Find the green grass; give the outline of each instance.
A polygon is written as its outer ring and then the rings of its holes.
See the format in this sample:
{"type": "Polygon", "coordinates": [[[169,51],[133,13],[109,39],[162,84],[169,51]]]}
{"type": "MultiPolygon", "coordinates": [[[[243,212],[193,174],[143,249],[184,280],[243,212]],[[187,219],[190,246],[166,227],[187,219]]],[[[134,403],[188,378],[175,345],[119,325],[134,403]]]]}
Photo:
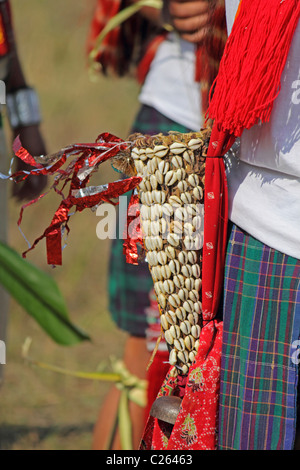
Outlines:
{"type": "MultiPolygon", "coordinates": [[[[89,211],[72,216],[70,223],[71,230],[67,247],[63,253],[63,266],[53,269],[46,265],[45,243],[41,242],[27,259],[51,274],[56,280],[66,300],[72,320],[92,335],[93,342],[70,348],[63,348],[53,343],[25,312],[12,299],[10,305],[9,325],[7,344],[7,363],[4,367],[5,381],[0,391],[0,449],[89,449],[91,445],[91,433],[101,403],[110,385],[67,377],[44,370],[30,367],[22,361],[21,348],[26,337],[30,336],[33,340],[31,355],[40,360],[70,369],[92,371],[112,354],[121,357],[126,334],[117,329],[111,320],[107,306],[107,267],[110,242],[98,240],[96,236],[97,216],[89,211]]],[[[93,142],[100,132],[109,131],[124,139],[128,134],[130,125],[137,110],[138,87],[133,80],[100,78],[97,83],[90,82],[86,67],[85,42],[94,2],[76,2],[72,0],[29,0],[24,1],[12,0],[15,28],[21,57],[28,83],[38,90],[42,107],[43,123],[42,128],[49,153],[75,142],[93,142]]],[[[58,196],[51,194],[37,204],[25,210],[22,228],[31,243],[47,227],[59,203],[58,196]]],[[[10,199],[9,208],[9,244],[21,254],[27,247],[17,227],[20,204],[10,199]]],[[[107,182],[118,178],[107,163],[96,177],[95,183],[107,182]]]]}

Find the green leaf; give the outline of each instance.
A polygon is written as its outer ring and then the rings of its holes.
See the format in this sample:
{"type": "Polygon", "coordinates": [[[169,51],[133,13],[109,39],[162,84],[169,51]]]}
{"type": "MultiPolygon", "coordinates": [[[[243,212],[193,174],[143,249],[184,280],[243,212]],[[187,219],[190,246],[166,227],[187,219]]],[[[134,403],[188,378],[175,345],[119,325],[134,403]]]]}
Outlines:
{"type": "Polygon", "coordinates": [[[0,241],[0,282],[10,294],[26,311],[29,315],[33,317],[44,330],[57,344],[70,346],[85,340],[90,340],[89,336],[71,322],[69,318],[67,309],[63,298],[53,278],[25,260],[15,251],[0,241]]]}

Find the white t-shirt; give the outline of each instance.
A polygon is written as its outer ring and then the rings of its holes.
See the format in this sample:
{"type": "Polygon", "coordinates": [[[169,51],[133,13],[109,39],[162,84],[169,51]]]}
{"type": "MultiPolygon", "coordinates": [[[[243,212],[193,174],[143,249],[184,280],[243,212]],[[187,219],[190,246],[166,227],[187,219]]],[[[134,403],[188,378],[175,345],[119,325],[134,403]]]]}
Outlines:
{"type": "Polygon", "coordinates": [[[139,97],[140,102],[153,107],[162,114],[180,124],[194,131],[199,130],[202,126],[203,122],[202,118],[201,101],[200,84],[195,82],[195,46],[191,43],[182,40],[174,33],[169,33],[166,40],[160,45],[152,63],[139,97]]]}
{"type": "MultiPolygon", "coordinates": [[[[281,81],[281,91],[274,104],[270,121],[264,124],[255,126],[243,132],[241,139],[240,154],[238,159],[232,158],[228,178],[230,219],[237,225],[262,242],[273,248],[296,258],[300,259],[300,100],[300,25],[297,26],[281,81]]],[[[235,0],[226,0],[226,9],[228,32],[230,32],[239,1],[235,0]]]]}

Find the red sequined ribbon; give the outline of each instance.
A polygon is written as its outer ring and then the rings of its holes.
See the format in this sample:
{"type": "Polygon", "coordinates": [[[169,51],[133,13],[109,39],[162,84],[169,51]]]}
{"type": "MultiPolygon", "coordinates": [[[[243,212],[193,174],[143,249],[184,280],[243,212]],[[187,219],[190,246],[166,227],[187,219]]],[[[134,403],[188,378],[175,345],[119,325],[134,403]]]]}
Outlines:
{"type": "MultiPolygon", "coordinates": [[[[22,146],[20,139],[16,138],[13,147],[16,156],[28,165],[32,166],[32,170],[15,172],[11,177],[15,182],[22,182],[30,175],[46,174],[55,176],[52,188],[64,198],[61,202],[50,224],[41,236],[36,239],[31,247],[23,253],[23,257],[36,246],[39,241],[46,237],[47,257],[48,265],[62,265],[62,234],[64,229],[69,230],[68,223],[70,215],[70,209],[74,207],[79,212],[87,208],[93,208],[103,202],[115,204],[114,199],[137,187],[141,179],[135,176],[101,186],[91,188],[87,186],[91,175],[98,167],[102,163],[115,156],[120,152],[128,149],[128,144],[121,139],[109,133],[103,133],[98,136],[95,143],[75,144],[66,148],[55,154],[45,158],[45,162],[51,162],[48,166],[42,165],[22,146]],[[70,156],[74,157],[65,170],[61,168],[70,156]],[[64,197],[62,191],[69,185],[68,195],[64,197]],[[59,183],[62,183],[62,189],[58,188],[59,183]]],[[[18,225],[21,224],[24,209],[41,199],[45,194],[44,194],[24,205],[21,209],[18,225]]],[[[135,242],[128,241],[132,246],[132,251],[136,250],[135,242]]]]}

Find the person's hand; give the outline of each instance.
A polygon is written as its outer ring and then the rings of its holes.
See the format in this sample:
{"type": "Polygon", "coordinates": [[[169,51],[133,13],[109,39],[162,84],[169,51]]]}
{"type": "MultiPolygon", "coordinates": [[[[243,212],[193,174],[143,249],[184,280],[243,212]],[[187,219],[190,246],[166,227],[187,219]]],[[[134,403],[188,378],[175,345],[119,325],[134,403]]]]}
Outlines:
{"type": "MultiPolygon", "coordinates": [[[[19,134],[22,146],[34,157],[35,156],[45,155],[46,151],[43,139],[38,126],[35,125],[17,129],[14,134],[15,139],[19,134]]],[[[47,176],[42,175],[34,176],[30,175],[24,182],[13,184],[13,196],[20,200],[31,200],[38,196],[45,188],[47,184],[47,176]]],[[[33,170],[31,166],[26,164],[18,158],[16,164],[14,171],[27,170],[33,170]]]]}
{"type": "Polygon", "coordinates": [[[168,4],[168,9],[171,23],[175,30],[180,34],[181,38],[193,43],[201,43],[206,37],[208,33],[210,22],[212,6],[212,0],[167,0],[168,4]]]}

